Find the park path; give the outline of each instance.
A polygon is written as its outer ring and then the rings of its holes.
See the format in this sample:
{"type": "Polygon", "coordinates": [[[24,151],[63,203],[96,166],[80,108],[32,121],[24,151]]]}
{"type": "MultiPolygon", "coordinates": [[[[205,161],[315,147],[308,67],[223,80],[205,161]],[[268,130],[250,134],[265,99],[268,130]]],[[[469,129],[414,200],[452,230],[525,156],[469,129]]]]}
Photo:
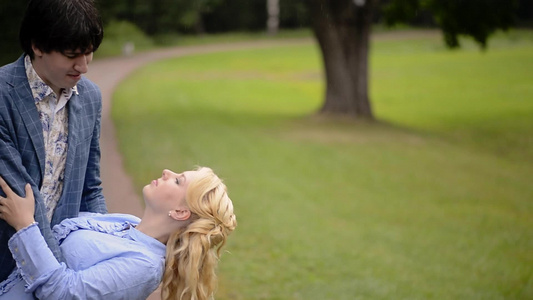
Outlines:
{"type": "MultiPolygon", "coordinates": [[[[102,94],[103,105],[101,126],[102,126],[100,142],[101,152],[101,176],[103,189],[109,212],[113,213],[117,212],[131,214],[141,217],[143,210],[142,200],[138,196],[141,192],[135,190],[129,174],[125,171],[122,158],[119,150],[114,126],[111,117],[111,102],[113,92],[117,85],[136,69],[148,63],[162,59],[202,53],[208,53],[224,51],[254,49],[282,45],[310,43],[310,39],[296,39],[298,40],[242,42],[238,43],[168,48],[134,55],[93,60],[86,76],[100,87],[102,94]]],[[[160,292],[158,288],[147,300],[160,300],[160,292]]],[[[148,101],[151,99],[132,99],[132,101],[148,101]]]]}
{"type": "MultiPolygon", "coordinates": [[[[113,91],[117,85],[136,69],[148,63],[163,59],[194,54],[218,52],[222,51],[241,50],[260,48],[282,45],[305,43],[310,43],[310,39],[294,39],[296,40],[243,42],[236,43],[199,46],[193,46],[169,48],[127,56],[99,59],[93,60],[86,76],[100,87],[103,99],[102,126],[100,143],[102,156],[101,161],[101,174],[103,190],[108,206],[109,212],[118,212],[132,214],[140,217],[143,210],[142,203],[138,195],[134,189],[131,178],[124,169],[123,161],[118,148],[114,126],[111,119],[111,103],[113,91]]],[[[151,99],[132,99],[132,101],[148,101],[151,99]]]]}

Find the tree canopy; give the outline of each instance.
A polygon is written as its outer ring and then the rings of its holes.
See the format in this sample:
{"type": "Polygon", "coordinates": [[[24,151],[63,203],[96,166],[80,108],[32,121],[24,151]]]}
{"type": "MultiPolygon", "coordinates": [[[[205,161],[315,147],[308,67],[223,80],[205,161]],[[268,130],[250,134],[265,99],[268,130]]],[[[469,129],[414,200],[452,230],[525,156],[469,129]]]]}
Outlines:
{"type": "MultiPolygon", "coordinates": [[[[133,23],[149,35],[153,35],[169,33],[194,34],[236,31],[266,31],[267,19],[267,0],[194,0],[123,0],[101,1],[97,1],[105,24],[113,20],[125,20],[133,23]]],[[[523,24],[530,24],[533,17],[533,6],[530,0],[382,0],[375,8],[373,21],[391,25],[399,22],[439,27],[443,30],[446,44],[453,48],[459,46],[458,35],[470,35],[484,47],[487,45],[487,39],[495,30],[507,28],[517,19],[523,24]]],[[[21,53],[18,44],[18,27],[28,1],[16,1],[0,0],[0,7],[0,38],[2,42],[0,49],[0,60],[5,61],[8,55],[10,61],[21,53]]],[[[279,25],[280,29],[307,28],[311,26],[311,0],[279,0],[279,25]]],[[[348,2],[366,2],[362,0],[342,0],[348,2]]]]}
{"type": "MultiPolygon", "coordinates": [[[[283,0],[276,1],[260,0],[149,0],[116,0],[112,1],[97,1],[104,23],[114,20],[125,20],[134,24],[150,36],[169,33],[192,34],[215,33],[237,31],[267,31],[268,11],[276,11],[277,23],[281,29],[311,27],[322,51],[325,70],[327,88],[324,104],[321,111],[327,113],[341,113],[373,119],[371,104],[368,98],[367,68],[369,40],[372,23],[385,23],[391,26],[398,23],[421,24],[442,29],[445,44],[451,48],[459,47],[459,36],[471,36],[483,48],[487,48],[487,41],[491,34],[500,29],[504,30],[515,24],[517,17],[533,19],[531,3],[526,0],[283,0]]],[[[0,61],[4,63],[13,60],[20,54],[18,43],[18,26],[26,5],[25,1],[13,1],[1,0],[0,5],[0,25],[3,29],[0,33],[2,44],[0,48],[0,61]]]]}
{"type": "Polygon", "coordinates": [[[428,12],[432,15],[436,24],[442,29],[446,45],[452,48],[459,47],[458,35],[472,36],[484,49],[487,45],[487,38],[497,30],[506,30],[515,23],[515,18],[517,13],[518,1],[514,0],[415,0],[391,0],[383,6],[383,10],[386,22],[390,25],[400,22],[407,22],[416,18],[415,16],[428,12]]]}

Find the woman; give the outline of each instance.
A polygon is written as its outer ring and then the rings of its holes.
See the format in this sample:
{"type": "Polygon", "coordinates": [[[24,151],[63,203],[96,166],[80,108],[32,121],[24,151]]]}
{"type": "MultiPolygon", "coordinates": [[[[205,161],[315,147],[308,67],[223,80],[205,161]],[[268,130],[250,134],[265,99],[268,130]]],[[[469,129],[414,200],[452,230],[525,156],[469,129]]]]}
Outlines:
{"type": "Polygon", "coordinates": [[[0,217],[18,231],[9,241],[9,247],[17,263],[17,269],[7,280],[0,284],[0,299],[32,299],[31,292],[39,299],[146,299],[158,286],[162,278],[162,299],[212,299],[216,285],[215,270],[221,248],[225,243],[227,236],[236,228],[236,218],[233,212],[233,205],[221,180],[207,167],[178,174],[165,169],[161,177],[143,188],[145,210],[141,220],[129,215],[115,214],[104,215],[92,213],[66,220],[54,227],[54,234],[60,243],[61,251],[65,258],[65,263],[58,262],[47,247],[33,219],[34,197],[28,184],[25,198],[15,195],[0,176],[0,185],[7,198],[0,198],[0,217]]]}

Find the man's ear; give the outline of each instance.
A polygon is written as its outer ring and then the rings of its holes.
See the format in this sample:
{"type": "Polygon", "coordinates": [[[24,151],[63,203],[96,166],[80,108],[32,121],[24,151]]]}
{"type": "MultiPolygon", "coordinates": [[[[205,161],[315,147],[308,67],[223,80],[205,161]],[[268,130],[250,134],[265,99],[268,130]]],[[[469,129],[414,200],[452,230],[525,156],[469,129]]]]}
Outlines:
{"type": "Polygon", "coordinates": [[[32,43],[32,49],[34,53],[34,56],[37,57],[41,57],[43,54],[43,52],[39,49],[36,47],[34,43],[32,43]]]}
{"type": "Polygon", "coordinates": [[[180,209],[171,210],[169,216],[174,219],[180,221],[184,221],[189,219],[191,215],[191,213],[189,209],[185,208],[178,208],[180,209]]]}

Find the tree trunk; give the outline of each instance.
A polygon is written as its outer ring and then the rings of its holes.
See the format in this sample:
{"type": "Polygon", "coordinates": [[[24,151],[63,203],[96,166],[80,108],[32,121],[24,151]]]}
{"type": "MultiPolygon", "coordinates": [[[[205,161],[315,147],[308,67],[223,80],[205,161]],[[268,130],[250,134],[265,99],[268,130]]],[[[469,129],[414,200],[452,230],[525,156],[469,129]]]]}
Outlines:
{"type": "Polygon", "coordinates": [[[321,48],[326,80],[326,93],[324,103],[320,111],[321,113],[350,115],[359,118],[374,119],[368,94],[368,64],[369,42],[373,8],[377,0],[311,0],[309,4],[313,22],[313,31],[321,48]]]}
{"type": "Polygon", "coordinates": [[[203,14],[200,10],[197,14],[197,17],[194,26],[195,34],[198,36],[203,36],[205,33],[205,28],[203,18],[203,14]]]}
{"type": "Polygon", "coordinates": [[[150,12],[148,21],[147,32],[148,35],[153,35],[157,33],[161,32],[160,20],[160,16],[164,14],[162,12],[165,8],[163,4],[162,6],[162,0],[152,0],[150,3],[150,12]]]}
{"type": "Polygon", "coordinates": [[[279,29],[279,14],[280,10],[279,5],[279,0],[267,0],[267,13],[268,17],[267,22],[267,30],[268,34],[272,35],[276,35],[278,33],[279,29]]]}

